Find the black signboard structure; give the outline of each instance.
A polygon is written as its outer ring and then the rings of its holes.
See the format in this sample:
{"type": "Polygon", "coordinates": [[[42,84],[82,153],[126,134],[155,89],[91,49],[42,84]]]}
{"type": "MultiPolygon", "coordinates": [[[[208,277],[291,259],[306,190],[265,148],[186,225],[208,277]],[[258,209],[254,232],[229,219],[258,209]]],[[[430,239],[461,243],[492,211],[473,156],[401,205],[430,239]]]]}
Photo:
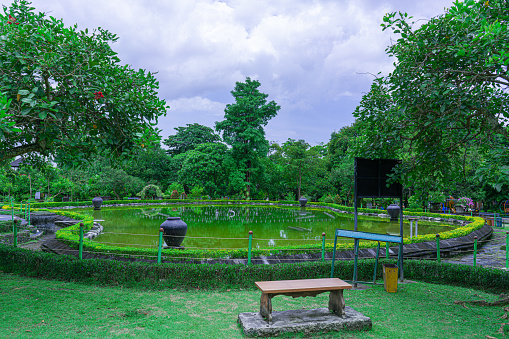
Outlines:
{"type": "MultiPolygon", "coordinates": [[[[391,181],[391,177],[394,173],[394,168],[403,162],[398,159],[377,159],[355,158],[354,167],[354,230],[357,231],[358,221],[358,198],[398,198],[400,209],[400,237],[403,238],[403,219],[402,196],[402,187],[401,183],[391,181]]],[[[399,243],[399,267],[400,279],[403,280],[403,243],[399,243]]],[[[354,265],[357,266],[357,256],[356,256],[354,265]]],[[[358,279],[355,275],[354,280],[358,279]]]]}

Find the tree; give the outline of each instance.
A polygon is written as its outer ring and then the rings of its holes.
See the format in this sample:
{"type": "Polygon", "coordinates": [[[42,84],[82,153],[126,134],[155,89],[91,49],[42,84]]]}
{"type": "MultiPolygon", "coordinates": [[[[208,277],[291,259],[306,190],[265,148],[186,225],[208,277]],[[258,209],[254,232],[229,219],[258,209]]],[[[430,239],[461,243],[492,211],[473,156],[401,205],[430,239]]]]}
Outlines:
{"type": "Polygon", "coordinates": [[[240,171],[244,172],[247,198],[250,196],[251,177],[253,172],[258,169],[258,162],[260,157],[266,157],[268,150],[268,143],[265,137],[265,132],[263,128],[271,118],[275,117],[280,108],[274,101],[267,103],[267,94],[259,92],[260,82],[247,77],[245,83],[236,82],[236,86],[231,93],[235,99],[235,103],[226,105],[224,120],[220,122],[216,122],[216,130],[221,133],[224,141],[231,146],[231,150],[232,158],[235,160],[240,171]]]}
{"type": "Polygon", "coordinates": [[[290,182],[297,186],[297,198],[298,200],[301,196],[302,177],[304,173],[308,172],[310,165],[308,149],[309,149],[310,145],[303,140],[297,140],[289,139],[283,144],[282,148],[284,152],[284,157],[286,161],[285,172],[292,178],[290,182]]]}
{"type": "Polygon", "coordinates": [[[184,153],[195,148],[201,144],[218,142],[221,138],[216,134],[215,134],[213,129],[209,127],[195,123],[193,124],[188,124],[184,127],[179,127],[173,128],[178,132],[174,135],[171,135],[162,143],[170,148],[167,151],[168,154],[173,155],[184,153]]]}
{"type": "MultiPolygon", "coordinates": [[[[426,176],[433,181],[445,182],[458,170],[462,163],[462,156],[467,148],[484,144],[493,149],[503,149],[507,152],[509,108],[509,70],[509,4],[507,0],[480,1],[469,1],[457,2],[443,15],[437,16],[415,30],[407,13],[392,13],[384,16],[384,29],[391,29],[401,36],[395,43],[387,48],[387,53],[397,59],[394,71],[386,77],[376,79],[369,93],[364,96],[354,114],[365,135],[357,141],[357,154],[373,157],[385,157],[402,156],[406,163],[399,174],[407,184],[426,176]]],[[[490,158],[499,166],[508,165],[499,162],[497,158],[490,158]]],[[[505,184],[509,183],[509,177],[505,176],[505,184]]]]}
{"type": "Polygon", "coordinates": [[[120,60],[110,46],[118,37],[100,27],[92,32],[78,30],[77,26],[65,27],[63,21],[47,16],[43,13],[35,13],[29,2],[16,0],[8,7],[4,7],[4,15],[0,15],[0,92],[11,102],[5,115],[0,114],[0,160],[12,158],[19,155],[34,152],[47,156],[54,155],[58,161],[70,163],[89,158],[91,154],[107,149],[118,155],[127,154],[140,147],[147,147],[153,141],[158,139],[158,131],[154,126],[159,116],[166,114],[165,102],[157,97],[158,82],[150,72],[132,69],[128,66],[119,64],[120,60]]]}
{"type": "Polygon", "coordinates": [[[135,157],[128,159],[122,167],[126,173],[132,176],[138,177],[143,180],[146,184],[150,183],[155,184],[161,187],[165,187],[170,184],[172,176],[176,176],[176,172],[173,172],[173,169],[171,165],[172,160],[159,145],[156,145],[152,148],[146,148],[140,149],[135,152],[135,157]]]}
{"type": "Polygon", "coordinates": [[[202,187],[206,193],[217,197],[224,189],[226,181],[226,176],[223,167],[223,163],[227,149],[226,145],[219,143],[207,143],[198,146],[195,150],[192,150],[185,153],[186,157],[183,163],[182,168],[179,172],[179,181],[185,185],[190,189],[195,186],[202,187]]]}

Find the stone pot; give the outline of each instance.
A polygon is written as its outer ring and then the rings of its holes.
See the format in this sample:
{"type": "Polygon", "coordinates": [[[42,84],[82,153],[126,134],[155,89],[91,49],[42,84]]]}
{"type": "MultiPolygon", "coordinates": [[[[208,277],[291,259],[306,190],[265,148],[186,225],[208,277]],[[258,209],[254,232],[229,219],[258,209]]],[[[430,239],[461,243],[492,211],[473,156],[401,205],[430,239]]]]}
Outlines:
{"type": "Polygon", "coordinates": [[[305,207],[307,202],[308,202],[307,198],[306,198],[302,196],[299,200],[299,201],[301,207],[305,207]]]}
{"type": "Polygon", "coordinates": [[[163,230],[163,237],[166,244],[170,247],[179,247],[183,241],[186,234],[188,226],[184,221],[182,221],[180,217],[168,217],[160,226],[163,230]]]}
{"type": "Polygon", "coordinates": [[[400,213],[400,209],[399,205],[395,204],[391,204],[387,207],[387,211],[390,216],[390,221],[396,221],[399,219],[400,213]]]}
{"type": "Polygon", "coordinates": [[[92,199],[93,207],[94,205],[94,210],[100,210],[101,208],[102,202],[103,204],[103,199],[101,197],[97,196],[96,197],[92,199]]]}
{"type": "Polygon", "coordinates": [[[455,206],[456,214],[462,214],[466,212],[466,210],[465,206],[461,205],[457,205],[455,206]]]}

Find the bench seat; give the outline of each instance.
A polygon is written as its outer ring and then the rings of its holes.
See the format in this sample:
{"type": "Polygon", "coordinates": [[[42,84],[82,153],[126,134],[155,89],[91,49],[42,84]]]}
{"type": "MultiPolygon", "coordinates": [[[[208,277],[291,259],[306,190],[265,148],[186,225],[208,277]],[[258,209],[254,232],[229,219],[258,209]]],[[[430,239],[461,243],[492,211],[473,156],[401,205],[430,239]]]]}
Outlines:
{"type": "Polygon", "coordinates": [[[322,279],[283,280],[279,281],[269,281],[255,282],[255,285],[261,290],[262,294],[260,302],[260,314],[270,323],[272,319],[272,305],[271,300],[273,296],[282,295],[290,296],[294,298],[299,297],[315,296],[321,293],[330,292],[329,299],[329,310],[341,317],[345,315],[345,303],[343,295],[343,290],[352,288],[353,286],[338,278],[324,278],[322,279]]]}

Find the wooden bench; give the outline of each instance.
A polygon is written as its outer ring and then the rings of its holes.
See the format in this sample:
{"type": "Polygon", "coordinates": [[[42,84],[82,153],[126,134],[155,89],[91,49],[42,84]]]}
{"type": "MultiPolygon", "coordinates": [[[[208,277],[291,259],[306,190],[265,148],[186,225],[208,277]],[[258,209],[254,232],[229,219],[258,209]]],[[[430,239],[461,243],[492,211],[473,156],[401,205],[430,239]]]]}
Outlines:
{"type": "Polygon", "coordinates": [[[345,315],[345,303],[343,295],[343,289],[352,289],[351,285],[338,278],[325,278],[321,279],[286,280],[276,281],[269,281],[255,282],[256,285],[262,292],[260,303],[260,314],[270,323],[272,319],[272,305],[271,300],[273,296],[282,295],[290,296],[294,298],[299,297],[315,296],[325,292],[330,292],[329,299],[329,310],[341,317],[345,315]]]}

